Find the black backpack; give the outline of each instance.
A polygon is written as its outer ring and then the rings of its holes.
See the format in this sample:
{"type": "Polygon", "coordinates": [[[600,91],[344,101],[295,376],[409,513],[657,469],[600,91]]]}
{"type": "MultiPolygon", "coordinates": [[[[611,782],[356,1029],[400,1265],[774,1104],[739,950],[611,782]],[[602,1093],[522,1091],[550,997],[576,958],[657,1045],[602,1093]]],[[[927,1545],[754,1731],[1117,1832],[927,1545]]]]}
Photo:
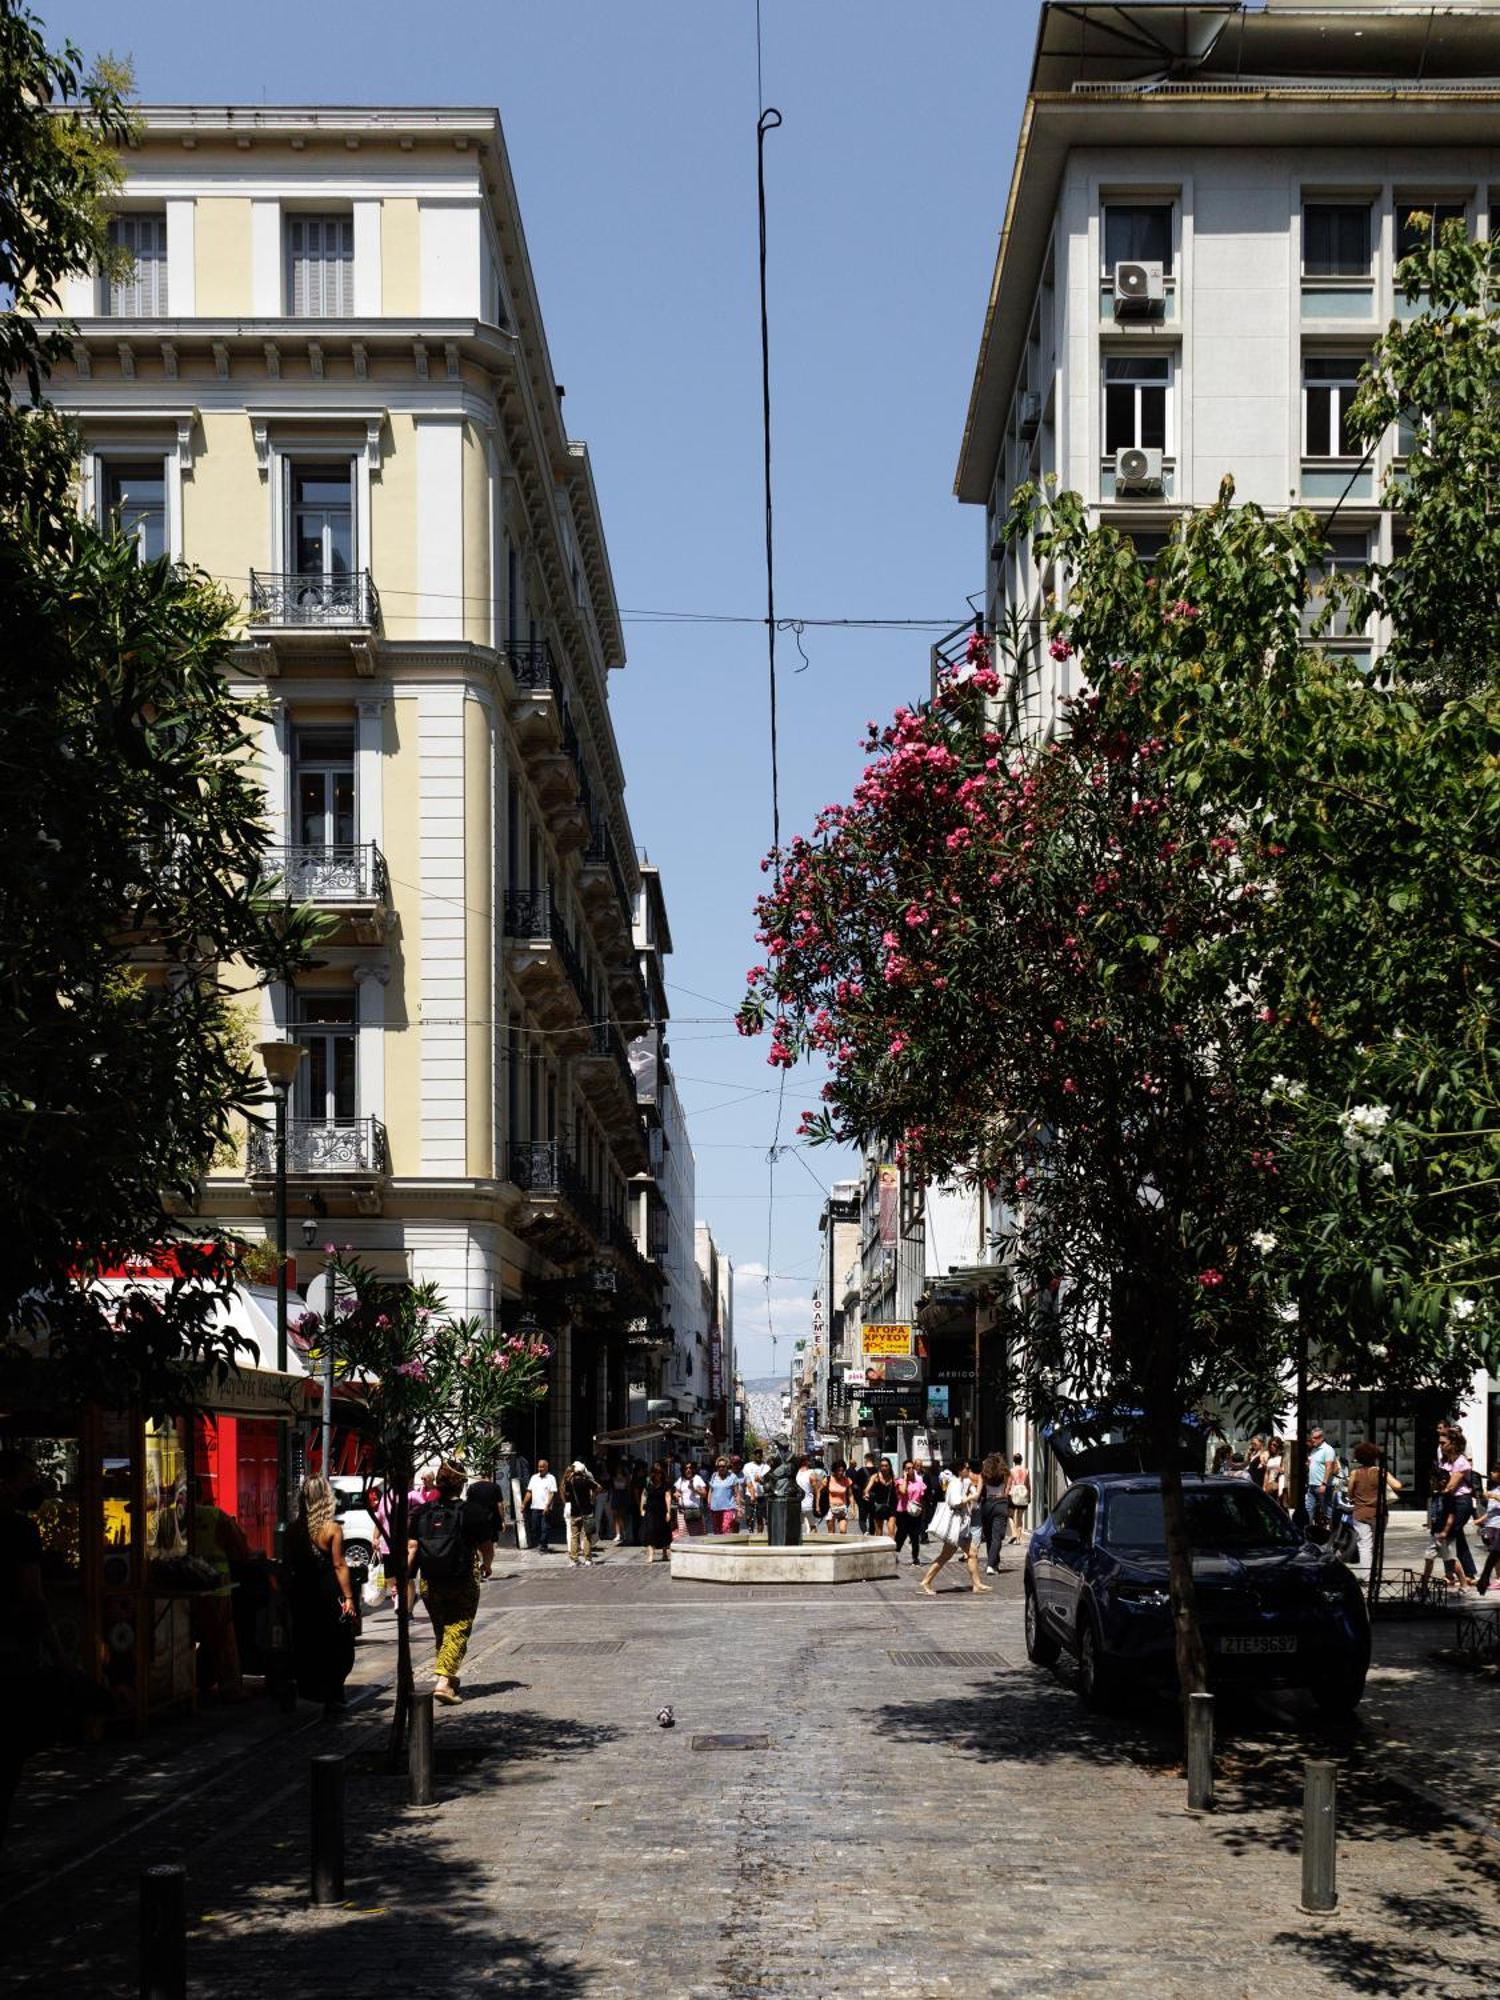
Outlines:
{"type": "Polygon", "coordinates": [[[430,1582],[454,1581],[472,1574],[473,1553],[463,1533],[463,1503],[456,1500],[429,1503],[422,1508],[416,1526],[419,1572],[430,1582]]]}

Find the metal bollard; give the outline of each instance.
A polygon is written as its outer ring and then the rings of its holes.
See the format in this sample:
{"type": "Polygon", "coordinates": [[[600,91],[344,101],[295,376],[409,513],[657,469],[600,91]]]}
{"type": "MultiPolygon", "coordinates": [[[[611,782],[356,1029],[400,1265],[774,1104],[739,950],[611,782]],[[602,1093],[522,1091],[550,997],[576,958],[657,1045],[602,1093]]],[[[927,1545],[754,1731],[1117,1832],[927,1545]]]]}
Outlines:
{"type": "Polygon", "coordinates": [[[1194,1812],[1206,1812],[1214,1809],[1214,1697],[1207,1693],[1194,1693],[1189,1696],[1187,1720],[1187,1769],[1188,1789],[1187,1810],[1194,1812]]]}
{"type": "Polygon", "coordinates": [[[1336,1869],[1336,1801],[1337,1767],[1333,1762],[1308,1760],[1304,1766],[1304,1783],[1301,1908],[1304,1912],[1319,1914],[1333,1912],[1337,1908],[1336,1869]]]}
{"type": "Polygon", "coordinates": [[[418,1807],[434,1804],[434,1695],[430,1688],[413,1692],[409,1747],[409,1803],[418,1807]]]}
{"type": "Polygon", "coordinates": [[[310,1901],[315,1905],[331,1904],[342,1898],[344,1891],[344,1816],[346,1757],[329,1753],[311,1759],[311,1840],[310,1901]]]}
{"type": "Polygon", "coordinates": [[[140,1876],[139,1941],[139,2000],[186,2000],[186,1871],[181,1865],[163,1864],[145,1869],[140,1876]]]}

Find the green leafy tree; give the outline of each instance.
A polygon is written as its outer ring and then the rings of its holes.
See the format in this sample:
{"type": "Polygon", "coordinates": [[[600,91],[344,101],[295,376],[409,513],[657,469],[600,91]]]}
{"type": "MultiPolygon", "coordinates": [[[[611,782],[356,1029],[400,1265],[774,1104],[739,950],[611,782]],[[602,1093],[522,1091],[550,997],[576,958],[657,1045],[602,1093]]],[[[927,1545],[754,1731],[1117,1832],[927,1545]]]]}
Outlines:
{"type": "MultiPolygon", "coordinates": [[[[75,438],[38,393],[61,332],[35,317],[53,310],[64,275],[108,263],[106,203],[119,182],[114,150],[133,130],[115,74],[85,75],[76,50],[50,54],[25,9],[0,1],[0,429],[0,628],[5,634],[6,725],[0,754],[0,1187],[10,1219],[9,1252],[0,1267],[0,1361],[23,1368],[44,1321],[51,1367],[81,1396],[159,1404],[180,1396],[186,1366],[224,1359],[229,1344],[184,1286],[157,1300],[138,1293],[122,1314],[87,1286],[92,1271],[150,1249],[172,1231],[171,1205],[191,1207],[210,1159],[262,1092],[236,1028],[237,989],[304,964],[317,927],[307,912],[288,912],[265,871],[264,796],[254,777],[257,711],[230,697],[224,675],[238,614],[210,580],[164,560],[142,564],[132,544],[78,514],[75,438]],[[21,379],[34,399],[23,408],[9,399],[21,379]]],[[[203,1275],[228,1283],[228,1261],[214,1258],[203,1275]]]]}
{"type": "Polygon", "coordinates": [[[418,1468],[440,1458],[454,1459],[475,1473],[492,1469],[510,1415],[545,1398],[549,1345],[536,1330],[502,1331],[481,1316],[453,1316],[436,1284],[393,1284],[379,1279],[351,1255],[334,1260],[336,1302],[330,1322],[312,1312],[300,1317],[298,1330],[316,1361],[329,1339],[342,1376],[359,1386],[378,1471],[389,1495],[389,1570],[395,1585],[398,1626],[398,1686],[390,1749],[394,1762],[406,1735],[412,1689],[407,1553],[409,1493],[418,1468]]]}

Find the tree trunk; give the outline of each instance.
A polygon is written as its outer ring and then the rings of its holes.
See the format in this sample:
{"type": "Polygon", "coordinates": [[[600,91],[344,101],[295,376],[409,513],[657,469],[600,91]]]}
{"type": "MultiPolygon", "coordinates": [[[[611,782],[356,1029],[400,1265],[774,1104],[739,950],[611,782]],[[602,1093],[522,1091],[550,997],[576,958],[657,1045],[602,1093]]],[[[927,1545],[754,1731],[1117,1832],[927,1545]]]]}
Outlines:
{"type": "Polygon", "coordinates": [[[1182,1482],[1180,1425],[1182,1413],[1175,1393],[1166,1400],[1153,1399],[1146,1415],[1161,1484],[1176,1667],[1184,1711],[1189,1695],[1207,1690],[1207,1658],[1197,1614],[1195,1588],[1182,1482]]]}
{"type": "Polygon", "coordinates": [[[1298,1319],[1295,1387],[1297,1419],[1289,1481],[1289,1511],[1294,1519],[1307,1526],[1305,1506],[1308,1435],[1307,1399],[1308,1391],[1308,1338],[1305,1325],[1298,1319]]]}
{"type": "Polygon", "coordinates": [[[387,1767],[392,1773],[399,1770],[408,1728],[413,1687],[408,1589],[409,1578],[407,1556],[408,1531],[409,1476],[401,1477],[391,1513],[390,1554],[396,1590],[397,1640],[397,1687],[387,1754],[387,1767]]]}

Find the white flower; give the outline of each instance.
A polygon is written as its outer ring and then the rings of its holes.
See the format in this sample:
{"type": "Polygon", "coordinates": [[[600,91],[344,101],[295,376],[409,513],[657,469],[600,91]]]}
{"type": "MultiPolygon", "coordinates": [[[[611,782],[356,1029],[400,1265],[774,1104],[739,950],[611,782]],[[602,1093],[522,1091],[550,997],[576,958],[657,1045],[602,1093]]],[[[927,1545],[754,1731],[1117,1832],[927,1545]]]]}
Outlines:
{"type": "Polygon", "coordinates": [[[1383,1134],[1391,1114],[1388,1106],[1373,1104],[1353,1106],[1341,1114],[1338,1121],[1346,1148],[1356,1157],[1369,1163],[1381,1160],[1383,1134]]]}
{"type": "Polygon", "coordinates": [[[1394,1179],[1394,1165],[1389,1161],[1381,1161],[1375,1168],[1375,1174],[1377,1178],[1388,1179],[1394,1179]]]}
{"type": "Polygon", "coordinates": [[[1277,1246],[1277,1237],[1268,1231],[1260,1230],[1250,1234],[1249,1242],[1256,1250],[1265,1255],[1269,1255],[1277,1246]]]}
{"type": "Polygon", "coordinates": [[[1460,1295],[1454,1297],[1450,1303],[1450,1316],[1460,1322],[1469,1319],[1476,1310],[1476,1302],[1470,1297],[1460,1295]]]}
{"type": "Polygon", "coordinates": [[[1285,1323],[1296,1323],[1300,1317],[1300,1310],[1296,1301],[1287,1301],[1278,1310],[1278,1317],[1285,1323]]]}

